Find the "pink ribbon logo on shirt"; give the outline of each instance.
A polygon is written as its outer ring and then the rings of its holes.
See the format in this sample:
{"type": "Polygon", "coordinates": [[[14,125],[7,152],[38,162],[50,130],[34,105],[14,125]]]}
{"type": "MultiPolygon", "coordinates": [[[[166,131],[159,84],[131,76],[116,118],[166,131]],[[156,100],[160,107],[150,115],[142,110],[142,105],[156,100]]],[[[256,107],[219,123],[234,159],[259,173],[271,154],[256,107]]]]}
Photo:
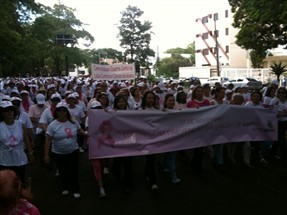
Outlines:
{"type": "Polygon", "coordinates": [[[10,144],[8,145],[12,146],[15,146],[16,144],[16,139],[14,135],[11,135],[9,138],[10,144]]]}
{"type": "Polygon", "coordinates": [[[65,128],[65,131],[67,135],[68,140],[69,139],[73,137],[71,128],[65,128]]]}
{"type": "Polygon", "coordinates": [[[111,137],[111,133],[113,129],[113,127],[110,121],[106,120],[105,120],[100,124],[99,128],[99,132],[100,130],[101,135],[97,141],[98,148],[100,148],[102,144],[104,144],[106,142],[114,147],[115,142],[112,136],[111,137]]]}

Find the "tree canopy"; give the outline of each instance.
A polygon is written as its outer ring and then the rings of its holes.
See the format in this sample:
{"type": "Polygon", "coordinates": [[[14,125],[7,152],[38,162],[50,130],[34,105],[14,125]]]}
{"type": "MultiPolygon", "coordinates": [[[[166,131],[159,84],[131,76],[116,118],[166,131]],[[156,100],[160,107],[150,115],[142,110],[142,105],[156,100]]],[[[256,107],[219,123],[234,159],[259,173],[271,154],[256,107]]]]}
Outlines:
{"type": "Polygon", "coordinates": [[[228,0],[232,8],[232,12],[234,13],[234,19],[233,26],[240,29],[239,30],[236,43],[241,47],[247,49],[254,50],[255,54],[265,57],[267,49],[277,48],[280,44],[286,47],[287,41],[287,22],[286,24],[287,16],[287,0],[228,0]]]}
{"type": "Polygon", "coordinates": [[[124,55],[126,59],[125,61],[130,63],[134,63],[138,64],[143,67],[149,68],[149,64],[148,57],[155,56],[155,52],[150,48],[151,37],[152,31],[151,32],[152,23],[148,21],[141,21],[140,19],[144,12],[138,8],[132,6],[128,6],[125,11],[121,11],[122,17],[120,20],[118,37],[120,41],[120,45],[124,50],[124,55]]]}

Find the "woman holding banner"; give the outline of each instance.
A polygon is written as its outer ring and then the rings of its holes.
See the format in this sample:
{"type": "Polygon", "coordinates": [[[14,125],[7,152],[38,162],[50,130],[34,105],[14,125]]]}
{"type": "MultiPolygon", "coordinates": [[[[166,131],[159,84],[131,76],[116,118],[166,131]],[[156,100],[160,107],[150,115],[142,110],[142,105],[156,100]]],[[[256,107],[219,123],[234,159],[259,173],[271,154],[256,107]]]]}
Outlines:
{"type": "MultiPolygon", "coordinates": [[[[206,99],[204,99],[204,88],[201,86],[199,85],[195,87],[192,92],[192,96],[191,100],[187,103],[187,108],[197,108],[197,109],[201,107],[208,106],[210,105],[210,102],[206,99]]],[[[195,173],[201,173],[202,171],[202,167],[203,151],[203,147],[197,147],[199,148],[195,148],[191,162],[192,170],[195,173]]]]}
{"type": "MultiPolygon", "coordinates": [[[[124,187],[124,191],[127,193],[131,192],[132,188],[132,157],[130,156],[126,157],[117,157],[113,159],[112,171],[115,177],[119,179],[121,178],[121,169],[123,172],[123,177],[124,187]]],[[[114,100],[114,110],[116,111],[129,110],[127,98],[125,95],[116,95],[115,99],[114,100]]]]}
{"type": "MultiPolygon", "coordinates": [[[[165,153],[164,162],[164,170],[168,172],[170,176],[171,182],[174,184],[180,183],[181,181],[182,180],[178,178],[176,172],[176,151],[172,151],[172,152],[165,153]]],[[[163,111],[167,111],[170,112],[175,111],[179,111],[174,109],[175,103],[175,99],[173,94],[169,93],[167,94],[166,95],[164,101],[164,107],[163,111]]]]}
{"type": "MultiPolygon", "coordinates": [[[[146,155],[145,172],[145,176],[146,180],[150,185],[152,190],[157,190],[158,188],[156,177],[155,168],[156,159],[156,155],[152,154],[150,155],[146,155]]],[[[149,90],[145,92],[143,96],[141,106],[141,110],[158,110],[156,103],[156,96],[154,92],[149,90]]]]}

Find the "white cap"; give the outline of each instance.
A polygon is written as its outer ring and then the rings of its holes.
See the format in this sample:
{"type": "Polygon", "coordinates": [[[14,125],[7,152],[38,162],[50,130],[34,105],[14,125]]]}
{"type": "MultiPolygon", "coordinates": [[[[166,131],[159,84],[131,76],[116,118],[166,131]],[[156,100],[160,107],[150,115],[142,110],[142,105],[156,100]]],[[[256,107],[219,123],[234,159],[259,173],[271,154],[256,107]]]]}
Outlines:
{"type": "Polygon", "coordinates": [[[41,104],[39,105],[44,104],[45,104],[45,96],[44,95],[40,93],[41,94],[37,94],[36,97],[37,104],[41,104]]]}
{"type": "Polygon", "coordinates": [[[70,94],[69,94],[67,98],[70,99],[68,98],[72,98],[76,99],[76,96],[72,93],[70,94]]]}
{"type": "Polygon", "coordinates": [[[3,95],[2,100],[2,101],[5,100],[10,101],[10,96],[8,95],[3,95]]]}
{"type": "Polygon", "coordinates": [[[11,97],[10,99],[11,103],[13,101],[22,101],[22,99],[18,97],[11,97]]]}
{"type": "Polygon", "coordinates": [[[64,107],[68,109],[67,104],[63,102],[59,102],[56,106],[56,108],[64,107]]]}
{"type": "Polygon", "coordinates": [[[91,108],[102,107],[101,103],[98,101],[95,101],[91,102],[90,108],[91,106],[91,108]]]}
{"type": "Polygon", "coordinates": [[[22,94],[28,94],[29,96],[29,92],[27,90],[23,90],[19,93],[22,94]]]}
{"type": "Polygon", "coordinates": [[[13,106],[12,102],[8,101],[3,101],[0,103],[0,107],[5,108],[9,107],[13,107],[13,106]]]}
{"type": "Polygon", "coordinates": [[[52,94],[51,99],[51,100],[55,98],[59,98],[61,101],[61,97],[60,94],[56,93],[54,94],[52,94]]]}
{"type": "Polygon", "coordinates": [[[54,88],[55,88],[57,87],[53,84],[49,84],[51,85],[48,85],[47,90],[54,88]]]}

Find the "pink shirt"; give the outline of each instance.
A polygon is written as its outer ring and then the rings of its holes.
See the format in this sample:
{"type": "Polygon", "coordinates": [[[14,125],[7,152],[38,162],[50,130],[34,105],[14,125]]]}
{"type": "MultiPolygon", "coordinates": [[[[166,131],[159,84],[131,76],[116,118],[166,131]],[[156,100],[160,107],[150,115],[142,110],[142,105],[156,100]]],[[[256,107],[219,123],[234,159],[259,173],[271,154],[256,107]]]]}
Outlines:
{"type": "Polygon", "coordinates": [[[23,215],[27,214],[32,215],[40,215],[40,213],[37,207],[32,204],[26,200],[25,201],[24,199],[20,201],[17,206],[13,208],[11,212],[10,211],[9,215],[23,215]]]}
{"type": "Polygon", "coordinates": [[[194,100],[189,101],[187,104],[187,108],[197,108],[205,106],[209,106],[210,104],[210,102],[209,101],[205,99],[201,101],[197,100],[194,99],[194,100]]]}

